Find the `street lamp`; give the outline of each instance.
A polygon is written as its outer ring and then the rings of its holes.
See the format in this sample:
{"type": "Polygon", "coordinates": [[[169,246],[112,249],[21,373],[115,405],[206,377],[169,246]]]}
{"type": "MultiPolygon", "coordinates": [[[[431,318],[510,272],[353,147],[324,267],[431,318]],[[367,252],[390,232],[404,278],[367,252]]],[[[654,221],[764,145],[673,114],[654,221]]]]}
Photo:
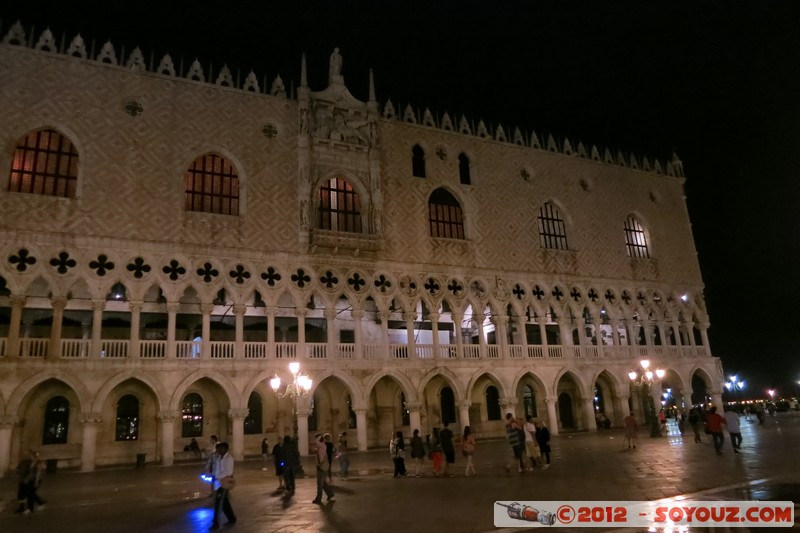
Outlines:
{"type": "Polygon", "coordinates": [[[293,377],[293,381],[287,384],[285,391],[282,393],[277,392],[281,385],[281,378],[276,375],[270,380],[270,385],[276,395],[280,398],[284,398],[289,397],[294,400],[298,398],[307,396],[312,386],[313,382],[307,375],[300,374],[300,362],[294,361],[288,364],[290,371],[293,377]]]}
{"type": "Polygon", "coordinates": [[[729,377],[729,381],[725,383],[725,387],[728,391],[732,393],[735,404],[739,402],[739,396],[738,391],[742,391],[746,383],[742,380],[739,380],[735,374],[729,377]]]}
{"type": "Polygon", "coordinates": [[[644,359],[639,362],[643,370],[641,374],[634,370],[630,371],[628,375],[634,387],[641,387],[646,397],[646,403],[648,412],[647,417],[651,427],[651,437],[661,437],[658,419],[656,415],[654,402],[650,392],[650,387],[657,382],[662,380],[666,372],[662,369],[658,368],[654,372],[650,370],[650,360],[644,359]]]}

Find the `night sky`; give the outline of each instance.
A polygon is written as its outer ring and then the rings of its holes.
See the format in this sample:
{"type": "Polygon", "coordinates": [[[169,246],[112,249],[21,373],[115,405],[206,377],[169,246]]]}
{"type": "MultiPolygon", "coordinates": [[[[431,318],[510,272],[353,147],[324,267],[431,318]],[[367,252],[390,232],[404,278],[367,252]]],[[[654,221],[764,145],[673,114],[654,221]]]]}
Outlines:
{"type": "Polygon", "coordinates": [[[577,141],[666,161],[674,150],[684,163],[687,197],[711,321],[710,340],[713,354],[721,357],[727,374],[738,373],[753,397],[763,397],[768,386],[790,395],[800,379],[798,350],[800,242],[798,238],[800,183],[800,1],[690,1],[461,1],[215,2],[43,2],[30,0],[0,7],[3,35],[18,18],[37,35],[46,27],[69,41],[78,32],[98,50],[107,39],[127,53],[136,45],[157,62],[166,51],[187,67],[196,57],[216,74],[224,62],[243,78],[252,68],[261,80],[280,74],[288,89],[298,86],[300,55],[306,52],[311,89],[320,90],[326,86],[328,57],[335,45],[341,49],[345,82],[356,97],[366,100],[369,68],[374,70],[379,102],[391,99],[398,111],[410,103],[414,109],[499,124],[509,133],[515,128],[577,141]]]}

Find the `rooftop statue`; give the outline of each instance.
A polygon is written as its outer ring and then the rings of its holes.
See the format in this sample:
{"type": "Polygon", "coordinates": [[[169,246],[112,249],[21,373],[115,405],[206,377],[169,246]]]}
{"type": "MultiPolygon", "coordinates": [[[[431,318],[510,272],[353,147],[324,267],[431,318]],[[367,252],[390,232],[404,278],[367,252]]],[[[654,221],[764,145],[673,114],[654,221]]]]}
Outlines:
{"type": "Polygon", "coordinates": [[[337,46],[330,56],[329,65],[329,84],[336,83],[342,83],[341,69],[342,67],[342,57],[339,52],[339,48],[337,46]]]}

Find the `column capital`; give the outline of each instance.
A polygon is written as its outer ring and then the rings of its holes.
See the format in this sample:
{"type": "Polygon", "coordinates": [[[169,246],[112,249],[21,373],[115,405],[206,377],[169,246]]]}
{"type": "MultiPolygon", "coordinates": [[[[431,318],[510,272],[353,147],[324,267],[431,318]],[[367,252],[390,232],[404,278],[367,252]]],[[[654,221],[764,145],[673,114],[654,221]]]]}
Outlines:
{"type": "Polygon", "coordinates": [[[406,408],[411,412],[419,412],[422,408],[422,404],[418,402],[416,403],[406,403],[406,408]]]}
{"type": "Polygon", "coordinates": [[[82,412],[79,417],[79,421],[84,425],[96,425],[102,422],[102,417],[101,413],[95,412],[82,412]]]}
{"type": "Polygon", "coordinates": [[[177,411],[162,411],[158,413],[157,418],[163,423],[171,423],[175,421],[181,417],[181,413],[177,411]]]}
{"type": "Polygon", "coordinates": [[[518,402],[517,398],[513,397],[500,397],[499,402],[501,408],[513,408],[517,406],[518,402]]]}
{"type": "Polygon", "coordinates": [[[103,311],[106,305],[106,300],[104,299],[93,299],[91,300],[92,304],[92,309],[95,311],[103,311]]]}
{"type": "Polygon", "coordinates": [[[547,396],[544,401],[545,401],[545,403],[549,405],[552,404],[554,405],[557,401],[557,398],[553,396],[547,396]]]}
{"type": "Polygon", "coordinates": [[[176,313],[179,311],[180,307],[180,302],[167,302],[166,304],[166,308],[168,313],[176,313]]]}
{"type": "Polygon", "coordinates": [[[240,409],[228,409],[228,417],[233,419],[242,418],[246,418],[249,413],[249,409],[245,408],[240,409]]]}
{"type": "Polygon", "coordinates": [[[0,429],[9,429],[14,427],[21,422],[18,416],[12,415],[5,415],[0,417],[0,429]]]}
{"type": "Polygon", "coordinates": [[[297,307],[299,308],[295,308],[294,313],[295,311],[295,316],[299,318],[308,316],[308,309],[305,307],[297,307]]]}
{"type": "Polygon", "coordinates": [[[432,322],[438,322],[439,318],[440,318],[441,314],[437,312],[430,312],[429,314],[428,312],[429,321],[432,322]]]}
{"type": "Polygon", "coordinates": [[[312,411],[312,409],[304,408],[298,408],[296,411],[296,416],[300,417],[304,417],[306,418],[311,415],[312,411]]]}
{"type": "Polygon", "coordinates": [[[135,311],[139,311],[143,308],[144,302],[142,301],[128,301],[129,308],[132,312],[135,311]]]}
{"type": "Polygon", "coordinates": [[[244,315],[246,312],[247,306],[244,304],[234,304],[233,307],[233,313],[236,315],[244,315]]]}
{"type": "Polygon", "coordinates": [[[353,410],[357,415],[361,414],[362,415],[366,415],[367,411],[367,409],[362,407],[358,407],[353,409],[353,410]]]}
{"type": "Polygon", "coordinates": [[[337,309],[331,307],[327,307],[324,311],[324,316],[326,320],[333,320],[337,317],[338,313],[337,309]]]}
{"type": "Polygon", "coordinates": [[[377,314],[378,317],[381,321],[381,323],[387,323],[391,315],[391,312],[387,310],[379,310],[377,314]]]}
{"type": "Polygon", "coordinates": [[[211,303],[201,303],[199,307],[200,307],[200,310],[203,315],[210,315],[213,310],[215,304],[211,303]]]}
{"type": "Polygon", "coordinates": [[[27,298],[25,295],[13,294],[8,297],[12,306],[24,306],[27,300],[27,298]]]}
{"type": "Polygon", "coordinates": [[[266,317],[267,316],[274,317],[278,314],[279,308],[275,306],[266,306],[264,312],[266,317]]]}
{"type": "Polygon", "coordinates": [[[469,408],[472,404],[473,403],[469,400],[462,400],[458,402],[459,407],[464,408],[469,408]]]}
{"type": "Polygon", "coordinates": [[[351,316],[352,316],[354,320],[362,320],[365,314],[365,311],[361,309],[353,309],[351,312],[351,316]]]}
{"type": "Polygon", "coordinates": [[[51,300],[51,304],[53,308],[54,309],[63,310],[66,306],[68,301],[66,297],[52,297],[51,300]]]}
{"type": "Polygon", "coordinates": [[[491,318],[492,322],[493,322],[497,325],[502,324],[504,325],[508,323],[508,317],[505,315],[492,315],[491,318]]]}
{"type": "Polygon", "coordinates": [[[414,312],[403,312],[402,314],[402,318],[407,321],[415,321],[417,316],[417,314],[414,310],[414,312]]]}

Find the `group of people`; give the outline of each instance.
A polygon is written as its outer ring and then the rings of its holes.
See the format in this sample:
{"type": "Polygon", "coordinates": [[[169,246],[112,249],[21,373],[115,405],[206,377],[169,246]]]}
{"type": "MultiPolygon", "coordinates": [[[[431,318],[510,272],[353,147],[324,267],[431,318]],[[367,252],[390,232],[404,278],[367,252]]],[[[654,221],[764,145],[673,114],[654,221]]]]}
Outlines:
{"type": "Polygon", "coordinates": [[[513,413],[506,413],[506,437],[512,451],[513,456],[505,466],[506,473],[510,473],[513,465],[516,464],[518,473],[521,473],[539,468],[545,469],[549,467],[551,459],[550,434],[543,422],[534,422],[533,417],[528,415],[524,421],[520,418],[514,417],[513,413]]]}
{"type": "MultiPolygon", "coordinates": [[[[448,423],[444,423],[442,429],[433,428],[432,433],[425,436],[425,440],[421,437],[419,429],[415,429],[409,442],[410,457],[414,464],[414,476],[419,477],[423,475],[425,461],[431,461],[433,477],[451,477],[455,476],[450,471],[451,466],[455,464],[456,452],[456,446],[455,437],[448,423]]],[[[390,456],[394,464],[394,478],[406,477],[408,473],[405,463],[405,441],[402,431],[398,431],[391,436],[389,444],[390,456]]],[[[471,431],[470,426],[465,426],[460,441],[462,453],[466,460],[465,476],[475,476],[476,472],[473,460],[476,444],[475,438],[471,431]]]]}

